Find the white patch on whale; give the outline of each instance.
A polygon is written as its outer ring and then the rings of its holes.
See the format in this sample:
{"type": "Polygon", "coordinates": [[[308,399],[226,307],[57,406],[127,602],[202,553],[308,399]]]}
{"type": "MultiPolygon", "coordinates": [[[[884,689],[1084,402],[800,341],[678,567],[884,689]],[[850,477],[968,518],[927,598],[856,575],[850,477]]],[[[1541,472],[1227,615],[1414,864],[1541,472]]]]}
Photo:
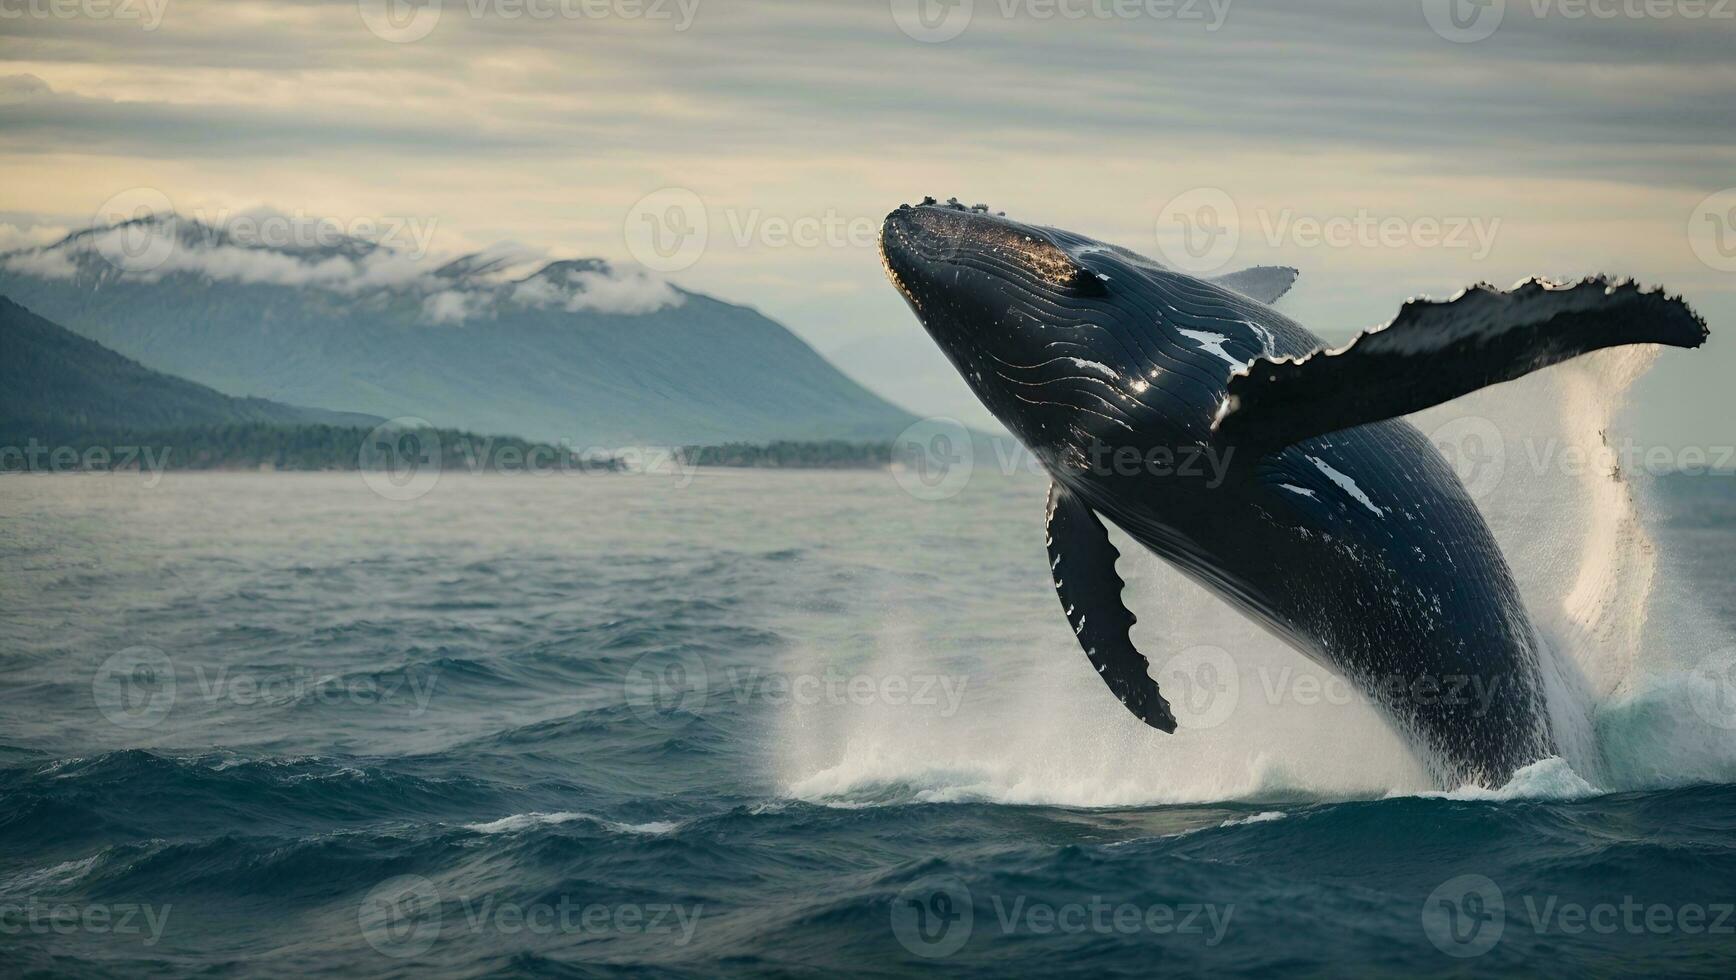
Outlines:
{"type": "Polygon", "coordinates": [[[1178,333],[1198,342],[1198,348],[1221,358],[1234,368],[1240,369],[1250,363],[1237,358],[1225,350],[1223,346],[1230,338],[1222,334],[1178,328],[1178,333]]]}
{"type": "Polygon", "coordinates": [[[1307,458],[1326,476],[1347,493],[1377,516],[1385,516],[1385,512],[1372,501],[1350,477],[1332,467],[1319,457],[1308,454],[1307,458]]]}
{"type": "Polygon", "coordinates": [[[1118,373],[1105,364],[1092,360],[1069,356],[1060,359],[1071,361],[1077,368],[1101,372],[1105,376],[1111,379],[1115,379],[1119,377],[1118,373]]]}

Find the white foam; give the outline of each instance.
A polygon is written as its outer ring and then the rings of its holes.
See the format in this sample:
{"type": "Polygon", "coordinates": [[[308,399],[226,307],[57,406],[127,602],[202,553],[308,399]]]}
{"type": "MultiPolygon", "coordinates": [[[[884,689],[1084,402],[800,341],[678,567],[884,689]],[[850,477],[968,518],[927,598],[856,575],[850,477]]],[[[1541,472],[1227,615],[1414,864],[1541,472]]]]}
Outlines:
{"type": "Polygon", "coordinates": [[[1243,818],[1226,820],[1218,826],[1222,828],[1255,824],[1280,820],[1286,818],[1287,814],[1282,811],[1265,811],[1243,818]]]}
{"type": "Polygon", "coordinates": [[[86,858],[63,862],[47,867],[22,872],[0,882],[0,895],[33,895],[39,892],[67,886],[75,883],[89,873],[96,863],[101,854],[94,854],[86,858]]]}
{"type": "MultiPolygon", "coordinates": [[[[1343,684],[1113,529],[1129,606],[1139,617],[1132,634],[1173,703],[1187,694],[1165,672],[1189,651],[1220,650],[1238,695],[1233,712],[1212,727],[1155,732],[1112,703],[1050,600],[990,605],[994,597],[974,596],[968,613],[954,609],[940,622],[922,622],[908,601],[888,601],[868,673],[909,675],[956,669],[970,679],[968,695],[954,714],[881,703],[839,707],[790,705],[781,719],[776,764],[787,795],[836,806],[961,801],[1104,807],[1178,803],[1344,799],[1426,794],[1457,799],[1561,799],[1687,783],[1736,781],[1736,684],[1704,671],[1702,661],[1727,648],[1736,664],[1736,638],[1711,618],[1649,537],[1633,474],[1618,482],[1604,467],[1562,465],[1564,455],[1596,459],[1606,440],[1617,444],[1622,393],[1654,356],[1650,349],[1621,349],[1583,357],[1435,409],[1411,419],[1426,436],[1451,423],[1496,433],[1505,470],[1492,484],[1480,474],[1463,475],[1508,559],[1543,646],[1545,692],[1559,755],[1529,766],[1502,788],[1465,787],[1442,793],[1410,746],[1363,699],[1302,698],[1343,684]],[[937,644],[935,638],[961,633],[960,623],[984,614],[1007,619],[1006,633],[1033,639],[982,652],[937,644]]],[[[997,534],[1042,533],[1009,526],[997,534]]]]}
{"type": "Polygon", "coordinates": [[[553,813],[537,812],[511,815],[492,821],[464,825],[465,829],[484,834],[499,834],[523,832],[537,827],[563,824],[577,820],[589,821],[615,831],[636,834],[659,835],[669,833],[679,826],[677,822],[658,821],[636,824],[631,824],[609,821],[593,815],[579,812],[562,811],[553,813]]]}
{"type": "Polygon", "coordinates": [[[1454,790],[1413,793],[1391,793],[1388,797],[1407,796],[1436,797],[1457,800],[1475,800],[1498,801],[1519,799],[1572,800],[1601,795],[1604,791],[1588,782],[1561,758],[1552,756],[1538,761],[1519,770],[1507,784],[1497,788],[1467,785],[1454,790]]]}

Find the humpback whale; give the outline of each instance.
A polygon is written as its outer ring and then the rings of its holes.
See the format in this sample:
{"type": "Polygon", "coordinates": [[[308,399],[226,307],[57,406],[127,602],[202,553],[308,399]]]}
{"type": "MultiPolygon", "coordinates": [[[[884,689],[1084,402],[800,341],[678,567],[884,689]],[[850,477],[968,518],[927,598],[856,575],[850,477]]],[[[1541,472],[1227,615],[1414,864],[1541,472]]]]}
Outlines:
{"type": "Polygon", "coordinates": [[[880,252],[890,280],[983,404],[1040,460],[1050,476],[1047,541],[1054,588],[1079,644],[1113,696],[1149,726],[1173,733],[1177,720],[1129,635],[1133,623],[1104,519],[1303,654],[1359,687],[1417,749],[1442,785],[1498,784],[1555,749],[1542,687],[1542,649],[1506,561],[1471,498],[1435,447],[1401,416],[1594,350],[1639,342],[1697,348],[1707,337],[1706,323],[1679,298],[1600,276],[1569,283],[1530,279],[1506,291],[1479,284],[1444,302],[1411,299],[1390,322],[1334,349],[1272,306],[1297,276],[1292,268],[1260,267],[1216,278],[1190,276],[1132,251],[1062,230],[1020,223],[985,208],[929,199],[886,216],[880,252]],[[1227,474],[1220,484],[1189,478],[1174,459],[1204,452],[1217,454],[1227,474]]]}

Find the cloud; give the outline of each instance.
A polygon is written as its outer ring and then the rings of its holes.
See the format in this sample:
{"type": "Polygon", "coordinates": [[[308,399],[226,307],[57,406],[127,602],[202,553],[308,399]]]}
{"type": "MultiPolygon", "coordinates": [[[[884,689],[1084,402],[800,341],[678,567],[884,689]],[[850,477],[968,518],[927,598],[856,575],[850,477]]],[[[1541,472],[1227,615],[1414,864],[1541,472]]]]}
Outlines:
{"type": "MultiPolygon", "coordinates": [[[[183,235],[175,220],[132,223],[69,237],[53,245],[27,248],[3,257],[7,269],[42,278],[73,279],[84,264],[100,259],[127,277],[152,282],[175,274],[190,274],[216,281],[289,286],[310,286],[346,293],[411,285],[430,273],[428,264],[386,249],[374,249],[358,256],[328,255],[308,257],[292,252],[209,241],[202,227],[183,235]]],[[[0,241],[22,235],[16,231],[9,235],[0,232],[0,241]]]]}
{"type": "Polygon", "coordinates": [[[512,302],[531,307],[557,306],[570,312],[592,312],[625,315],[638,315],[684,304],[685,296],[664,280],[641,269],[618,271],[603,263],[594,262],[587,268],[564,270],[554,269],[514,284],[509,294],[512,302]]]}
{"type": "MultiPolygon", "coordinates": [[[[580,312],[639,315],[682,304],[686,297],[666,282],[638,268],[618,272],[600,259],[551,264],[524,280],[507,278],[536,256],[520,244],[504,243],[449,261],[405,253],[355,238],[319,239],[323,247],[302,247],[292,240],[287,245],[235,244],[229,231],[174,217],[159,217],[93,230],[48,245],[28,247],[0,256],[0,268],[36,278],[71,279],[93,263],[104,264],[128,278],[152,283],[176,275],[191,275],[218,282],[316,288],[351,295],[379,289],[423,293],[423,312],[433,323],[457,323],[489,315],[499,303],[580,312]]],[[[38,240],[41,233],[0,224],[0,239],[38,240]]],[[[240,213],[250,231],[281,212],[254,210],[240,213]]],[[[324,228],[318,219],[300,219],[303,231],[324,228]]]]}
{"type": "Polygon", "coordinates": [[[480,315],[486,304],[486,297],[477,294],[455,290],[444,290],[425,297],[423,305],[424,318],[436,324],[457,324],[480,315]]]}
{"type": "Polygon", "coordinates": [[[76,276],[78,269],[67,252],[59,250],[31,249],[7,257],[0,264],[4,268],[29,276],[48,279],[70,279],[76,276]]]}
{"type": "Polygon", "coordinates": [[[31,222],[15,223],[0,221],[0,254],[25,249],[42,248],[64,239],[71,230],[60,225],[31,222]]]}

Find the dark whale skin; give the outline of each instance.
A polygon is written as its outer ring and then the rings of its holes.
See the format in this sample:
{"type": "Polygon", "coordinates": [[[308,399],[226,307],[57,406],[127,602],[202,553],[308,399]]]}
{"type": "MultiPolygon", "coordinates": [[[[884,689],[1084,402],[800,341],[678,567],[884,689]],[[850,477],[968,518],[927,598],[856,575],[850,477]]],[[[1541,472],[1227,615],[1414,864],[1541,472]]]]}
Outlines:
{"type": "Polygon", "coordinates": [[[886,220],[881,249],[889,276],[978,397],[1045,465],[1056,482],[1143,545],[1304,654],[1354,683],[1419,747],[1442,785],[1505,783],[1518,768],[1553,753],[1540,673],[1539,644],[1510,569],[1477,508],[1446,461],[1419,431],[1400,418],[1372,422],[1238,460],[1235,446],[1215,446],[1213,426],[1237,367],[1266,355],[1308,355],[1324,346],[1316,335],[1262,302],[1124,250],[1063,231],[1021,224],[982,210],[927,204],[895,210],[886,220]],[[1161,463],[1211,453],[1225,457],[1227,476],[1214,487],[1209,465],[1191,476],[1161,463]]]}

